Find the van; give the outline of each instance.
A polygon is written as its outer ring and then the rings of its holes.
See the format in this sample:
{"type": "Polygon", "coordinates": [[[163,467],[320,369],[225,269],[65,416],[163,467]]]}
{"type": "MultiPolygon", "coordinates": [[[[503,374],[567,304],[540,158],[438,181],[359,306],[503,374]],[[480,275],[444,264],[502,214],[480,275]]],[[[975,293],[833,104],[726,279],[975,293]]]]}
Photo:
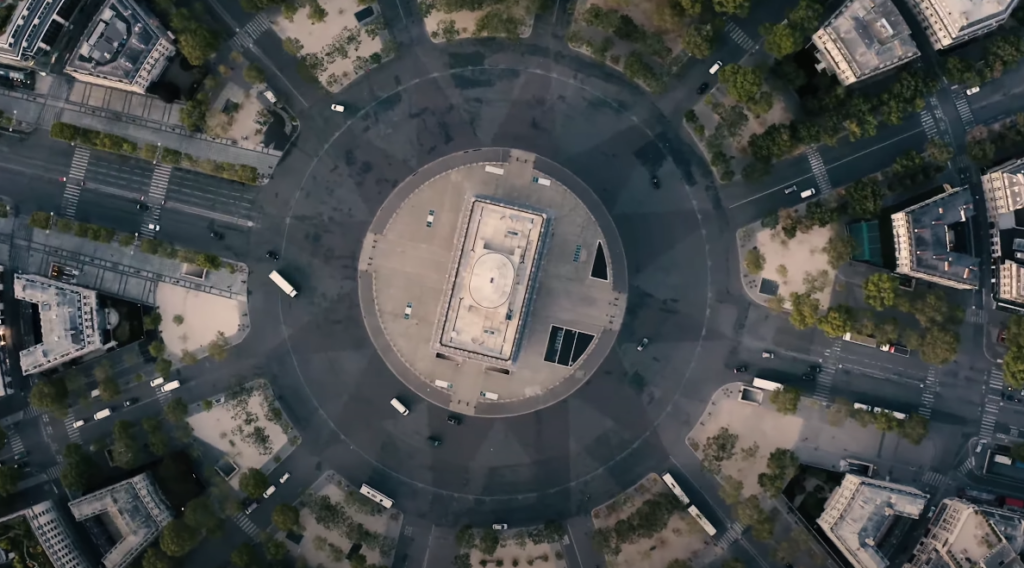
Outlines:
{"type": "Polygon", "coordinates": [[[276,486],[270,486],[263,494],[263,498],[269,498],[276,490],[276,486]]]}
{"type": "Polygon", "coordinates": [[[159,386],[165,382],[165,379],[162,377],[158,377],[150,381],[150,386],[153,387],[159,386]]]}
{"type": "Polygon", "coordinates": [[[805,191],[801,192],[800,196],[805,199],[815,194],[816,190],[812,188],[805,191]]]}
{"type": "Polygon", "coordinates": [[[162,386],[159,390],[161,392],[168,392],[178,388],[181,386],[179,381],[175,380],[162,386]]]}
{"type": "Polygon", "coordinates": [[[445,389],[449,390],[453,389],[453,384],[440,380],[435,380],[434,382],[435,386],[445,389]]]}
{"type": "Polygon", "coordinates": [[[73,427],[77,429],[78,428],[86,424],[86,420],[79,420],[73,423],[73,427]]]}
{"type": "Polygon", "coordinates": [[[94,420],[99,420],[106,417],[110,416],[112,413],[111,409],[107,408],[98,412],[93,416],[94,420]]]}
{"type": "Polygon", "coordinates": [[[408,415],[409,411],[397,398],[393,398],[390,403],[393,407],[403,415],[408,415]]]}
{"type": "Polygon", "coordinates": [[[713,65],[709,70],[710,75],[711,74],[716,74],[717,72],[722,66],[723,65],[721,61],[716,61],[713,65]]]}
{"type": "Polygon", "coordinates": [[[96,390],[91,391],[91,397],[94,398],[98,397],[102,394],[101,393],[99,389],[94,389],[96,390]]]}
{"type": "Polygon", "coordinates": [[[490,392],[486,391],[481,391],[479,396],[492,400],[498,400],[499,396],[495,393],[490,392]]]}

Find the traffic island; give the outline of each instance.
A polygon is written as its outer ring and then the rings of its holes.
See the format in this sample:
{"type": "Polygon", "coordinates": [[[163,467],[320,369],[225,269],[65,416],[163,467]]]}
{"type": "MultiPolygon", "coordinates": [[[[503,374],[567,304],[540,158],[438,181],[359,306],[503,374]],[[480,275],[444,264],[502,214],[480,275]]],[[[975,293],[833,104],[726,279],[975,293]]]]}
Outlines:
{"type": "Polygon", "coordinates": [[[301,533],[288,533],[286,543],[294,554],[301,558],[310,566],[327,566],[343,563],[346,559],[356,565],[350,555],[361,555],[365,566],[391,566],[404,517],[401,511],[395,508],[386,509],[360,493],[359,489],[350,485],[337,473],[328,471],[318,479],[296,505],[300,509],[299,523],[303,529],[301,533]]]}
{"type": "Polygon", "coordinates": [[[675,561],[684,561],[696,565],[704,565],[717,557],[722,551],[714,546],[710,537],[698,521],[685,510],[684,505],[658,475],[652,473],[643,478],[640,482],[614,499],[592,511],[591,515],[595,529],[593,538],[595,548],[604,554],[609,566],[668,566],[675,561]],[[629,527],[627,535],[620,531],[620,526],[629,527]],[[640,530],[650,535],[641,538],[640,530]]]}
{"type": "Polygon", "coordinates": [[[492,36],[510,39],[526,38],[530,35],[538,3],[531,0],[502,0],[490,4],[486,9],[476,10],[462,10],[457,2],[446,0],[424,0],[419,2],[419,6],[429,38],[435,43],[450,42],[463,37],[485,37],[492,36]]]}

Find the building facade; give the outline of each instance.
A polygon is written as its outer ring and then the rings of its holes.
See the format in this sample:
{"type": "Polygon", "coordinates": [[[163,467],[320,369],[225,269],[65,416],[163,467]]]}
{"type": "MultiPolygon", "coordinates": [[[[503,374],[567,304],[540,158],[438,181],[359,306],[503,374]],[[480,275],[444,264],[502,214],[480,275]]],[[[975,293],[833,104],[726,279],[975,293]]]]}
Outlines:
{"type": "Polygon", "coordinates": [[[71,521],[67,518],[60,505],[52,501],[48,500],[0,519],[0,524],[15,520],[22,516],[27,521],[44,552],[56,568],[90,568],[90,564],[80,550],[79,545],[71,528],[71,521]]]}
{"type": "Polygon", "coordinates": [[[0,30],[4,30],[0,35],[0,62],[26,67],[35,66],[37,60],[49,57],[82,0],[16,0],[0,6],[0,30]]]}
{"type": "Polygon", "coordinates": [[[990,169],[981,178],[987,214],[990,222],[988,234],[994,282],[991,291],[994,303],[1002,309],[1024,313],[1024,159],[1018,159],[990,169]]]}
{"type": "Polygon", "coordinates": [[[820,62],[816,68],[834,75],[845,86],[888,71],[920,55],[919,50],[911,37],[909,27],[890,0],[848,0],[812,37],[816,56],[820,62]]]}
{"type": "Polygon", "coordinates": [[[1019,0],[908,0],[909,5],[925,29],[930,42],[935,49],[944,49],[993,30],[1007,19],[1017,5],[1019,0]]]}
{"type": "Polygon", "coordinates": [[[903,568],[959,568],[967,566],[989,568],[1024,568],[1024,563],[1017,557],[1024,534],[1024,524],[1019,516],[1000,510],[981,507],[960,499],[950,498],[941,502],[929,524],[927,533],[918,543],[910,560],[904,564],[903,568]]]}
{"type": "Polygon", "coordinates": [[[902,274],[958,289],[974,289],[979,286],[980,272],[979,268],[980,260],[973,256],[971,241],[971,222],[974,212],[973,200],[967,187],[953,188],[945,184],[943,193],[932,198],[891,215],[896,261],[896,273],[902,274]]]}

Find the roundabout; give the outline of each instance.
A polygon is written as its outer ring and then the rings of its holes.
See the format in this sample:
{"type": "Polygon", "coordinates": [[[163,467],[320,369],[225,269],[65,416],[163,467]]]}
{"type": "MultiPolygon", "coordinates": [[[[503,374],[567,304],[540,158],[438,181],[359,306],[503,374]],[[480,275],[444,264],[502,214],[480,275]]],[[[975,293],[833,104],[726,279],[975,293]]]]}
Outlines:
{"type": "MultiPolygon", "coordinates": [[[[667,122],[636,88],[617,77],[582,85],[548,71],[475,68],[422,76],[381,97],[379,85],[365,83],[345,101],[356,113],[319,148],[290,210],[284,246],[292,273],[302,284],[301,302],[281,302],[280,313],[298,396],[307,393],[300,432],[320,446],[308,448],[326,465],[355,481],[364,481],[395,499],[403,510],[439,523],[491,522],[496,514],[515,523],[567,517],[594,506],[649,473],[670,466],[671,453],[684,451],[690,399],[703,405],[705,391],[718,387],[695,375],[707,327],[711,262],[699,210],[709,207],[682,182],[692,177],[682,156],[689,152],[674,134],[655,128],[667,122]],[[432,259],[435,281],[395,269],[389,277],[404,286],[382,312],[368,268],[372,240],[419,186],[456,166],[515,163],[512,147],[534,170],[571,192],[593,219],[593,235],[578,237],[554,216],[553,232],[564,235],[568,252],[550,246],[539,259],[542,274],[554,263],[573,265],[571,243],[602,241],[611,276],[603,306],[588,306],[605,320],[566,321],[562,327],[595,334],[596,341],[541,394],[504,402],[472,395],[471,405],[456,412],[459,397],[436,386],[434,375],[413,372],[378,316],[386,311],[396,324],[416,320],[433,343],[421,344],[420,354],[452,372],[468,366],[446,361],[435,323],[444,316],[438,286],[452,270],[455,229],[437,241],[446,252],[432,259]],[[412,411],[403,417],[388,404],[396,396],[412,411]],[[408,296],[430,289],[433,305],[408,296]],[[458,428],[445,421],[455,412],[464,418],[458,428]],[[660,190],[650,187],[652,174],[662,179],[660,190]],[[642,337],[651,342],[641,353],[636,346],[642,337]],[[428,443],[427,437],[444,438],[440,447],[428,443]],[[403,318],[409,302],[414,316],[403,318]]],[[[479,270],[487,282],[467,285],[481,306],[505,303],[514,286],[497,280],[517,277],[517,266],[484,255],[479,270]]],[[[539,309],[545,289],[543,278],[526,318],[546,331],[524,334],[524,344],[546,341],[551,309],[539,309]]],[[[521,384],[515,366],[527,363],[523,349],[509,373],[475,370],[492,385],[521,384]]],[[[425,231],[429,210],[443,210],[426,202],[410,206],[410,218],[425,231]]],[[[500,201],[538,213],[551,212],[521,195],[500,201]]],[[[495,193],[475,190],[451,197],[454,217],[462,218],[466,196],[495,193]]],[[[558,368],[542,360],[543,345],[530,365],[558,368]]],[[[587,272],[598,247],[588,246],[587,272]]],[[[428,243],[411,232],[404,241],[428,243]]],[[[389,266],[408,265],[396,257],[389,266]]]]}

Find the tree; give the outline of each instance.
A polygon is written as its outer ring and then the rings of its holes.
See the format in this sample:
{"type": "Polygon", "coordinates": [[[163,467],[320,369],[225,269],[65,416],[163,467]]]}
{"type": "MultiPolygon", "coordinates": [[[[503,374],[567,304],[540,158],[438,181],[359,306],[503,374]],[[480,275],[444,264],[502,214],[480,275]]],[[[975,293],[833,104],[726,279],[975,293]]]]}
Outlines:
{"type": "Polygon", "coordinates": [[[791,25],[798,31],[800,36],[807,36],[817,30],[821,21],[824,8],[817,0],[800,0],[797,6],[790,11],[787,18],[789,25],[791,25]]]}
{"type": "Polygon", "coordinates": [[[161,455],[165,455],[169,449],[167,437],[163,430],[163,425],[161,420],[153,415],[142,419],[142,425],[143,429],[147,434],[150,449],[154,454],[161,455]]]}
{"type": "Polygon", "coordinates": [[[165,377],[169,375],[171,371],[173,366],[171,361],[165,358],[159,358],[155,364],[154,369],[158,376],[165,377]]]}
{"type": "Polygon", "coordinates": [[[125,420],[118,420],[114,426],[113,433],[112,462],[116,465],[125,469],[131,469],[136,465],[141,454],[142,449],[135,435],[135,426],[132,422],[125,420]]]}
{"type": "Polygon", "coordinates": [[[967,154],[970,159],[978,164],[983,166],[988,164],[995,158],[995,145],[991,142],[987,140],[969,140],[967,143],[967,154]]]}
{"type": "Polygon", "coordinates": [[[0,468],[0,495],[7,496],[17,492],[17,487],[20,477],[20,471],[18,468],[5,466],[0,468]]]}
{"type": "Polygon", "coordinates": [[[943,76],[949,81],[955,84],[969,86],[977,86],[982,83],[981,76],[978,72],[977,66],[959,57],[951,56],[944,59],[943,76]]]}
{"type": "Polygon", "coordinates": [[[710,56],[714,47],[714,30],[710,24],[694,24],[687,27],[681,39],[681,48],[693,56],[700,59],[704,59],[710,56]]]}
{"type": "Polygon", "coordinates": [[[844,194],[847,199],[851,215],[863,218],[874,218],[880,213],[884,196],[884,191],[878,182],[872,178],[865,178],[855,182],[844,190],[844,194]]]}
{"type": "Polygon", "coordinates": [[[843,305],[838,305],[829,308],[825,315],[818,322],[818,326],[828,337],[835,338],[841,337],[846,333],[852,330],[856,317],[854,311],[849,306],[843,305]]]}
{"type": "Polygon", "coordinates": [[[273,524],[283,531],[290,532],[301,532],[300,517],[299,511],[294,505],[286,504],[280,504],[273,510],[272,517],[273,524]]]}
{"type": "Polygon", "coordinates": [[[791,130],[788,124],[772,124],[761,133],[750,136],[748,143],[748,147],[753,157],[759,160],[767,162],[774,162],[792,152],[796,146],[792,136],[791,130]]]}
{"type": "Polygon", "coordinates": [[[282,39],[282,47],[284,51],[294,56],[299,56],[302,52],[304,46],[298,38],[291,37],[287,37],[282,39]]]}
{"type": "Polygon", "coordinates": [[[180,112],[180,119],[183,125],[191,132],[199,132],[205,129],[209,107],[209,96],[205,91],[198,94],[191,100],[186,103],[180,112]]]}
{"type": "Polygon", "coordinates": [[[288,556],[289,550],[285,543],[276,538],[269,538],[264,543],[264,549],[267,556],[273,560],[281,560],[288,556]]]}
{"type": "Polygon", "coordinates": [[[83,492],[94,484],[98,476],[98,465],[79,443],[69,443],[63,450],[62,470],[60,474],[61,482],[67,490],[74,492],[83,492]]]}
{"type": "Polygon", "coordinates": [[[712,6],[715,11],[721,14],[734,14],[742,18],[747,16],[750,6],[749,0],[712,0],[712,6]]]}
{"type": "Polygon", "coordinates": [[[270,486],[270,482],[265,473],[256,468],[250,468],[242,473],[239,479],[239,489],[252,498],[259,498],[270,486]]]}
{"type": "Polygon", "coordinates": [[[472,564],[470,558],[470,553],[462,553],[455,556],[452,561],[453,568],[472,568],[472,564]]]}
{"type": "Polygon", "coordinates": [[[898,288],[898,281],[893,275],[886,273],[875,273],[868,277],[863,284],[864,301],[877,310],[882,310],[891,306],[894,304],[898,288]]]}
{"type": "Polygon", "coordinates": [[[764,269],[765,257],[757,248],[749,249],[745,255],[744,265],[747,271],[751,274],[756,275],[761,273],[764,269]]]}
{"type": "Polygon", "coordinates": [[[55,416],[62,419],[68,415],[68,392],[67,385],[63,377],[59,375],[54,377],[39,380],[32,388],[29,399],[31,405],[36,408],[48,411],[55,416]]]}
{"type": "MultiPolygon", "coordinates": [[[[149,314],[142,317],[143,329],[149,331],[158,329],[162,322],[162,316],[159,311],[154,311],[149,314]]],[[[144,242],[152,242],[156,243],[156,241],[150,240],[144,242]]]]}
{"type": "Polygon", "coordinates": [[[829,267],[837,269],[851,259],[853,255],[857,250],[857,243],[853,238],[845,234],[833,234],[829,239],[823,248],[828,258],[829,267]]]}
{"type": "Polygon", "coordinates": [[[939,164],[945,164],[952,160],[954,153],[952,148],[940,139],[935,139],[928,142],[926,146],[926,154],[930,160],[939,164]]]}
{"type": "Polygon", "coordinates": [[[168,555],[172,557],[180,557],[186,555],[199,541],[201,536],[198,531],[187,524],[181,519],[173,519],[164,527],[160,537],[160,548],[168,555]]]}
{"type": "Polygon", "coordinates": [[[900,435],[914,445],[919,445],[928,434],[929,426],[929,420],[918,414],[911,414],[907,419],[903,421],[900,430],[900,435]]]}
{"type": "Polygon", "coordinates": [[[768,541],[772,539],[774,530],[775,521],[773,516],[762,508],[757,496],[751,495],[746,498],[734,507],[734,513],[740,523],[751,527],[753,536],[759,540],[768,541]]]}
{"type": "Polygon", "coordinates": [[[233,565],[239,568],[256,568],[259,564],[259,557],[254,547],[248,543],[243,543],[233,551],[230,558],[233,565]]]}
{"type": "Polygon", "coordinates": [[[183,519],[187,524],[201,533],[216,536],[222,534],[224,523],[210,499],[206,497],[197,497],[188,502],[185,508],[183,519]]]}
{"type": "Polygon", "coordinates": [[[765,23],[760,27],[759,31],[765,38],[765,42],[764,47],[765,51],[777,58],[782,58],[799,50],[802,46],[801,37],[794,28],[787,23],[779,24],[765,23]]]}
{"type": "Polygon", "coordinates": [[[742,500],[743,487],[743,482],[729,475],[722,476],[722,485],[719,489],[719,493],[723,500],[729,505],[734,505],[738,503],[742,500]]]}
{"type": "Polygon", "coordinates": [[[313,0],[307,4],[307,17],[314,25],[325,21],[327,14],[326,10],[323,7],[317,0],[313,0]]]}
{"type": "Polygon", "coordinates": [[[727,64],[719,72],[719,80],[725,86],[730,97],[741,103],[746,104],[756,100],[764,85],[762,72],[755,68],[742,66],[738,64],[727,64]]]}
{"type": "Polygon", "coordinates": [[[202,406],[203,410],[207,412],[213,409],[213,402],[209,399],[204,399],[202,402],[202,406]]]}
{"type": "Polygon", "coordinates": [[[818,313],[820,309],[820,301],[816,298],[807,293],[791,292],[789,299],[791,308],[790,321],[793,326],[798,329],[806,329],[816,325],[818,318],[818,313]]]}
{"type": "Polygon", "coordinates": [[[177,314],[173,316],[172,321],[174,325],[179,326],[183,324],[184,320],[183,316],[179,314],[177,314]]]}
{"type": "Polygon", "coordinates": [[[463,525],[455,535],[455,541],[461,550],[472,550],[476,545],[476,537],[473,528],[469,525],[463,525]]]}
{"type": "Polygon", "coordinates": [[[790,386],[785,387],[774,391],[770,394],[770,401],[782,415],[792,415],[796,413],[801,399],[801,394],[798,388],[790,386]]]}
{"type": "Polygon", "coordinates": [[[216,361],[223,361],[227,356],[227,350],[229,346],[229,343],[224,333],[219,331],[217,334],[216,338],[207,345],[207,351],[209,356],[216,361]]]}
{"type": "Polygon", "coordinates": [[[704,442],[701,463],[704,468],[713,473],[719,473],[721,469],[721,463],[730,460],[735,454],[735,450],[738,439],[738,435],[730,432],[727,428],[721,427],[717,433],[707,438],[704,442]]]}
{"type": "Polygon", "coordinates": [[[142,558],[142,568],[175,568],[175,564],[173,560],[164,553],[158,547],[149,547],[146,551],[142,558]]]}
{"type": "Polygon", "coordinates": [[[176,397],[165,407],[164,412],[168,420],[173,423],[178,423],[182,422],[186,419],[188,412],[187,404],[180,397],[176,397]]]}
{"type": "Polygon", "coordinates": [[[483,530],[479,540],[479,551],[486,556],[493,556],[497,550],[500,543],[500,538],[497,532],[492,528],[488,527],[483,530]]]}
{"type": "Polygon", "coordinates": [[[161,341],[154,341],[149,345],[148,349],[151,355],[156,358],[162,358],[166,352],[166,344],[161,341]]]}
{"type": "Polygon", "coordinates": [[[798,456],[792,450],[785,448],[778,448],[769,455],[767,462],[767,471],[758,475],[758,484],[765,492],[768,497],[773,498],[779,496],[787,483],[796,473],[800,464],[798,456]]]}
{"type": "Polygon", "coordinates": [[[1014,315],[1009,318],[1006,329],[1005,340],[1008,350],[1004,358],[1003,366],[1004,378],[1008,384],[1017,389],[1024,388],[1024,316],[1014,315]]]}
{"type": "Polygon", "coordinates": [[[189,10],[181,8],[175,11],[170,20],[170,26],[175,33],[177,47],[188,62],[194,66],[200,66],[215,54],[220,44],[220,37],[214,30],[204,26],[192,16],[189,10]]]}
{"type": "Polygon", "coordinates": [[[215,255],[206,253],[203,253],[198,255],[194,263],[201,268],[212,271],[216,271],[220,270],[222,266],[222,262],[221,258],[215,255]]]}
{"type": "Polygon", "coordinates": [[[921,355],[922,360],[930,364],[940,366],[950,363],[955,359],[958,351],[960,338],[958,333],[952,330],[941,328],[930,328],[924,333],[921,355]]]}

